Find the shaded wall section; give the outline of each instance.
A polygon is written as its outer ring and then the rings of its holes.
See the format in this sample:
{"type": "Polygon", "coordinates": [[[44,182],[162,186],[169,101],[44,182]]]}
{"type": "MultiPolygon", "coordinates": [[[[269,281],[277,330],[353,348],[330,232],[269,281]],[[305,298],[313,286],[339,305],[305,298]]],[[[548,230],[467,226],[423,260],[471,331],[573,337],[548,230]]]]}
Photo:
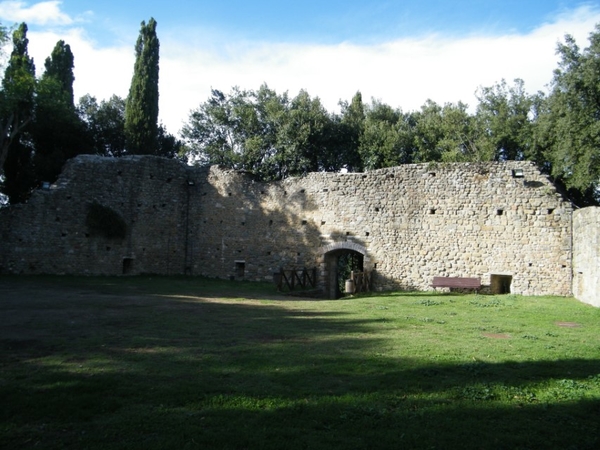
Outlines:
{"type": "Polygon", "coordinates": [[[600,207],[590,207],[574,211],[573,220],[573,295],[582,302],[588,303],[596,307],[600,307],[600,207]]]}

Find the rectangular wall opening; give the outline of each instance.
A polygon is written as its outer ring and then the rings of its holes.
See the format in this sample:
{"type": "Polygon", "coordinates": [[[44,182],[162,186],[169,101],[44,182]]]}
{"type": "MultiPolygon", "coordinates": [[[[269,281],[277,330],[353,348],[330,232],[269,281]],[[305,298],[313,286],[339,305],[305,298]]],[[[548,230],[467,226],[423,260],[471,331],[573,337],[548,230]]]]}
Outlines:
{"type": "Polygon", "coordinates": [[[500,295],[505,294],[510,294],[511,291],[512,277],[511,275],[507,275],[491,274],[491,293],[500,295]]]}
{"type": "Polygon", "coordinates": [[[122,270],[123,275],[127,275],[133,273],[133,258],[124,258],[123,261],[123,272],[122,270]]]}
{"type": "Polygon", "coordinates": [[[245,261],[235,261],[235,277],[238,279],[243,279],[245,275],[245,261]]]}

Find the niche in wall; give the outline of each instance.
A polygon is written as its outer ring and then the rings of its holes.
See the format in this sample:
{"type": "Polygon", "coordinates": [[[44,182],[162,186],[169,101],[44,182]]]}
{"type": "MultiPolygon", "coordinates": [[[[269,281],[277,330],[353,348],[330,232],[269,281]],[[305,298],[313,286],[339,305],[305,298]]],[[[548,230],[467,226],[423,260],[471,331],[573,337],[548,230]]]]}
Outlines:
{"type": "Polygon", "coordinates": [[[492,294],[509,294],[511,291],[512,275],[491,274],[491,282],[490,288],[492,294]]]}

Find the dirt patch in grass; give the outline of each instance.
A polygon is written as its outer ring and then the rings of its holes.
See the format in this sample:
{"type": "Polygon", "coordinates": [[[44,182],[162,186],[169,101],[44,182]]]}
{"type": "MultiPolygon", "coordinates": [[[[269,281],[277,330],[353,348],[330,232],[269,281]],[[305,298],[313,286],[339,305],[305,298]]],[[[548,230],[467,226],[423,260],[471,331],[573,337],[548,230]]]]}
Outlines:
{"type": "Polygon", "coordinates": [[[569,328],[577,328],[581,326],[581,324],[574,322],[556,322],[556,325],[560,327],[569,328]]]}

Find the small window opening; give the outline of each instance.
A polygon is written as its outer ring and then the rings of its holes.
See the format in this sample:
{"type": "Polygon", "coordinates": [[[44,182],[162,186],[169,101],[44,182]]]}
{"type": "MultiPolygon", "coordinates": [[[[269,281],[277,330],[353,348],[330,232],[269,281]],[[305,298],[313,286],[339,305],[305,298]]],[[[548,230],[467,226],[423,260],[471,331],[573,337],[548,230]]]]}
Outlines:
{"type": "Polygon", "coordinates": [[[321,221],[321,225],[325,225],[326,223],[326,221],[321,221]]]}
{"type": "Polygon", "coordinates": [[[436,172],[429,172],[429,176],[431,177],[435,177],[436,176],[436,172]]]}
{"type": "Polygon", "coordinates": [[[429,210],[429,214],[431,215],[435,215],[436,213],[436,209],[432,208],[430,209],[429,210]]]}
{"type": "Polygon", "coordinates": [[[272,226],[273,224],[273,220],[269,220],[269,226],[272,226]]]}
{"type": "Polygon", "coordinates": [[[549,208],[547,211],[548,214],[550,215],[554,213],[554,208],[549,208]]]}
{"type": "Polygon", "coordinates": [[[379,206],[378,208],[377,206],[375,209],[375,212],[379,212],[380,210],[379,206]]]}
{"type": "Polygon", "coordinates": [[[326,187],[324,190],[323,188],[323,192],[328,192],[328,190],[326,187]]]}
{"type": "Polygon", "coordinates": [[[232,195],[231,191],[230,193],[229,191],[228,196],[231,197],[232,195]]]}
{"type": "Polygon", "coordinates": [[[308,221],[307,223],[307,220],[302,220],[302,225],[307,225],[308,221]]]}
{"type": "Polygon", "coordinates": [[[371,234],[368,232],[365,233],[366,237],[367,237],[371,234]]]}
{"type": "Polygon", "coordinates": [[[503,209],[499,209],[496,211],[496,215],[501,216],[504,214],[504,210],[503,209]]]}

